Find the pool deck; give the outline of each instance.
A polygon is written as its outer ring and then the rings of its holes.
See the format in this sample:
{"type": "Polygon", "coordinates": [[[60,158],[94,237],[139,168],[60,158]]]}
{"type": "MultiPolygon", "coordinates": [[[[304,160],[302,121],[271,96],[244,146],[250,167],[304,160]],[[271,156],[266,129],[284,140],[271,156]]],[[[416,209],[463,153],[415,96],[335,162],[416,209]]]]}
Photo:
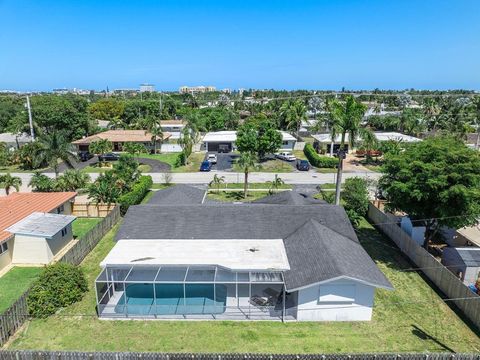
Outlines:
{"type": "MultiPolygon", "coordinates": [[[[245,320],[259,320],[282,321],[282,311],[274,306],[257,306],[251,304],[248,297],[239,297],[238,299],[233,297],[228,296],[224,311],[218,310],[214,313],[196,314],[183,314],[179,313],[175,314],[175,310],[170,314],[157,314],[155,310],[155,304],[150,304],[142,305],[142,314],[130,314],[123,312],[119,312],[119,305],[123,295],[123,291],[117,291],[110,299],[107,305],[99,305],[99,315],[100,319],[108,319],[113,320],[126,319],[151,320],[155,319],[162,320],[234,320],[238,321],[245,320]]],[[[283,320],[286,321],[294,321],[295,317],[288,313],[292,311],[287,310],[287,313],[283,320]]],[[[120,305],[122,309],[125,306],[120,305]]],[[[207,306],[211,308],[212,304],[207,306]]],[[[184,305],[176,305],[180,307],[184,305]]]]}

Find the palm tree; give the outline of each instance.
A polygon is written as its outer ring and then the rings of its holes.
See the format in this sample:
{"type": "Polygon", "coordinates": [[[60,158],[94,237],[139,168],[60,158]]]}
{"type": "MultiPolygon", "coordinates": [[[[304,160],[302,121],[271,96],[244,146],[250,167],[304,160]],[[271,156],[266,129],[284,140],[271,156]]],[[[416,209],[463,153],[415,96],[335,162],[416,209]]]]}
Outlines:
{"type": "Polygon", "coordinates": [[[98,204],[105,204],[109,206],[117,201],[121,194],[121,189],[118,187],[113,185],[109,178],[100,176],[95,183],[91,184],[88,189],[88,198],[93,200],[98,204]]]}
{"type": "Polygon", "coordinates": [[[38,155],[42,161],[46,162],[49,166],[53,167],[56,177],[58,177],[59,171],[59,161],[63,161],[68,167],[73,168],[75,160],[77,159],[73,145],[69,143],[63,134],[59,132],[53,132],[53,133],[42,136],[39,140],[41,147],[38,155]]]}
{"type": "Polygon", "coordinates": [[[479,150],[480,142],[480,97],[475,97],[472,101],[472,107],[473,123],[476,127],[477,136],[476,139],[475,148],[479,150]]]}
{"type": "Polygon", "coordinates": [[[32,187],[32,191],[35,192],[50,192],[54,191],[54,183],[52,179],[38,171],[36,172],[35,172],[31,179],[28,186],[32,187]]]}
{"type": "Polygon", "coordinates": [[[9,195],[10,191],[11,188],[15,188],[16,191],[19,192],[20,187],[22,184],[22,180],[18,177],[13,176],[12,177],[10,173],[8,173],[4,175],[0,175],[0,186],[4,189],[7,196],[9,195]]]}
{"type": "Polygon", "coordinates": [[[216,174],[215,174],[213,179],[209,184],[209,186],[213,187],[214,185],[217,189],[217,194],[219,193],[220,185],[225,182],[225,177],[223,176],[219,176],[216,174]]]}
{"type": "Polygon", "coordinates": [[[112,143],[109,140],[105,139],[100,139],[102,140],[95,141],[91,143],[90,142],[89,148],[90,152],[94,154],[98,155],[100,165],[101,167],[102,163],[100,160],[106,152],[112,151],[113,147],[112,143]]]}
{"type": "Polygon", "coordinates": [[[70,169],[65,171],[63,175],[60,176],[57,180],[57,188],[62,191],[76,191],[77,189],[81,189],[86,187],[90,180],[90,176],[88,174],[76,169],[70,169]]]}
{"type": "Polygon", "coordinates": [[[270,186],[269,190],[269,194],[271,195],[275,192],[278,192],[280,186],[284,184],[284,181],[277,175],[279,174],[275,174],[275,177],[273,181],[269,182],[270,186]]]}
{"type": "Polygon", "coordinates": [[[307,113],[307,109],[305,105],[302,101],[297,100],[293,102],[285,102],[280,108],[280,113],[286,125],[286,128],[291,131],[294,131],[298,138],[298,133],[301,126],[302,121],[306,121],[308,118],[307,113]]]}
{"type": "Polygon", "coordinates": [[[356,142],[360,135],[361,123],[367,107],[363,104],[355,100],[354,96],[347,96],[344,102],[341,102],[335,99],[331,102],[330,107],[331,115],[334,121],[334,125],[341,134],[341,138],[340,149],[344,150],[345,144],[345,140],[347,133],[349,136],[349,144],[350,148],[354,147],[356,142]]]}
{"type": "Polygon", "coordinates": [[[164,136],[163,131],[160,126],[154,126],[149,129],[151,135],[151,139],[154,145],[154,154],[158,153],[157,152],[157,142],[161,143],[160,144],[160,154],[161,152],[161,146],[163,142],[164,136]]]}
{"type": "Polygon", "coordinates": [[[431,130],[436,131],[437,124],[438,118],[437,118],[441,111],[441,109],[436,100],[432,99],[433,98],[429,98],[427,99],[426,99],[423,107],[424,111],[425,114],[430,123],[430,126],[431,130]]]}
{"type": "Polygon", "coordinates": [[[373,150],[377,150],[378,146],[378,141],[373,131],[369,128],[362,128],[361,131],[362,143],[365,148],[366,154],[366,160],[368,164],[372,160],[371,151],[373,150]]]}
{"type": "Polygon", "coordinates": [[[241,153],[241,154],[237,164],[243,170],[244,174],[244,196],[245,200],[247,198],[248,184],[248,175],[251,169],[255,166],[256,157],[253,153],[247,152],[241,153]]]}

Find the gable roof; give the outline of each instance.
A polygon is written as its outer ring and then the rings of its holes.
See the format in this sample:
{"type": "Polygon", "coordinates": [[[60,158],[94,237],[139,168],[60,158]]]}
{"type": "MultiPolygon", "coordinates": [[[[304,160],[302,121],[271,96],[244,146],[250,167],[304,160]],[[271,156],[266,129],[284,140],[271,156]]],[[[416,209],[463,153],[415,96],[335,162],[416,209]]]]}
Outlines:
{"type": "Polygon", "coordinates": [[[42,193],[39,192],[35,193],[13,193],[5,197],[0,197],[0,242],[9,238],[13,235],[5,229],[16,223],[35,212],[51,212],[66,202],[74,198],[77,194],[76,192],[64,192],[42,193]]]}
{"type": "MultiPolygon", "coordinates": [[[[95,141],[107,139],[111,142],[151,142],[153,136],[148,132],[144,130],[109,130],[100,133],[77,140],[72,142],[72,144],[79,145],[87,145],[95,141]]],[[[171,137],[171,134],[167,132],[163,132],[163,141],[171,137]]]]}
{"type": "Polygon", "coordinates": [[[325,201],[321,200],[293,191],[282,191],[277,193],[252,201],[252,203],[264,204],[285,205],[313,205],[315,204],[320,205],[324,205],[329,204],[325,201]]]}
{"type": "Polygon", "coordinates": [[[357,279],[373,286],[388,288],[392,287],[360,244],[356,235],[342,207],[331,205],[320,206],[302,205],[272,205],[256,203],[252,204],[212,206],[196,205],[180,206],[139,205],[130,207],[114,240],[197,239],[225,240],[252,239],[283,239],[291,269],[285,273],[286,289],[294,289],[343,276],[357,279]]]}
{"type": "Polygon", "coordinates": [[[177,205],[202,204],[204,201],[206,194],[206,190],[203,190],[197,187],[181,184],[164,189],[156,191],[148,202],[149,205],[161,205],[170,206],[173,204],[177,205]]]}
{"type": "Polygon", "coordinates": [[[342,277],[354,278],[370,285],[392,289],[391,285],[363,248],[360,243],[344,236],[319,223],[315,220],[310,219],[296,231],[284,240],[291,270],[284,273],[285,281],[290,291],[316,283],[342,277]]]}

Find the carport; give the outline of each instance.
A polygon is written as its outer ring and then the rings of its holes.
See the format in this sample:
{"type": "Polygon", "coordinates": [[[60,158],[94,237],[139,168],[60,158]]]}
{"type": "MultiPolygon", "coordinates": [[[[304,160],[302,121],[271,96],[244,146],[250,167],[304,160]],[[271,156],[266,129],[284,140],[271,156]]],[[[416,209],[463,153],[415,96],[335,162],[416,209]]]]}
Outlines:
{"type": "Polygon", "coordinates": [[[236,140],[236,131],[220,131],[218,132],[210,132],[205,135],[203,141],[205,150],[208,152],[230,152],[234,150],[234,144],[236,140]]]}

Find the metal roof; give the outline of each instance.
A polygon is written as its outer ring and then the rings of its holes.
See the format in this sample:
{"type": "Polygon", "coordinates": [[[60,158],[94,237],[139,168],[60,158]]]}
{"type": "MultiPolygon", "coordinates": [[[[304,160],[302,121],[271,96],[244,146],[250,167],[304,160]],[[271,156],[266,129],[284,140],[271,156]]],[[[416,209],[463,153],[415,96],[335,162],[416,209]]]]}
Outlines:
{"type": "Polygon", "coordinates": [[[8,231],[14,234],[36,236],[46,238],[51,238],[60,231],[76,219],[76,217],[71,215],[65,215],[46,213],[34,212],[22,220],[9,227],[7,230],[8,231]]]}

